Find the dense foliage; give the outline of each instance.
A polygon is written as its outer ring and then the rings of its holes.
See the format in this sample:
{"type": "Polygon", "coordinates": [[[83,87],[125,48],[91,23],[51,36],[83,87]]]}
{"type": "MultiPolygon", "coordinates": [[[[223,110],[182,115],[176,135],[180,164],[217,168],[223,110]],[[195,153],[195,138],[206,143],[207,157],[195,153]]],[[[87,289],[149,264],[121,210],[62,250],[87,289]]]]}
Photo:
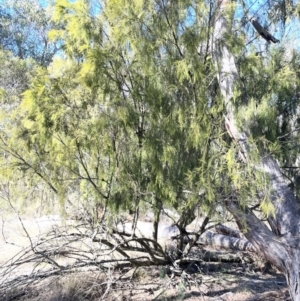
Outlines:
{"type": "MultiPolygon", "coordinates": [[[[43,199],[47,202],[56,194],[63,203],[81,204],[96,223],[107,209],[113,213],[127,211],[138,213],[151,208],[157,217],[162,207],[171,207],[180,215],[178,226],[184,227],[193,220],[195,208],[200,207],[202,213],[211,215],[229,196],[236,195],[244,205],[258,203],[262,190],[268,191],[267,180],[263,175],[242,163],[237,155],[237,145],[228,137],[224,124],[225,108],[218,87],[215,67],[212,63],[211,54],[213,28],[218,7],[216,1],[166,0],[142,1],[108,0],[99,2],[83,0],[72,1],[57,0],[52,9],[40,5],[37,11],[31,11],[32,19],[24,25],[27,19],[22,18],[33,6],[26,2],[15,2],[16,13],[1,8],[0,17],[6,21],[0,40],[2,47],[0,58],[4,66],[0,72],[2,105],[1,110],[1,149],[2,153],[1,176],[4,182],[24,191],[16,199],[26,200],[43,199]],[[63,49],[54,57],[55,44],[63,49]],[[52,12],[51,23],[46,12],[52,12]],[[10,23],[16,17],[19,22],[10,23]],[[37,35],[33,29],[44,34],[37,35]],[[48,42],[41,46],[41,40],[48,42]]],[[[250,132],[253,140],[251,154],[253,161],[263,151],[274,153],[282,164],[294,188],[298,188],[299,108],[299,49],[286,48],[285,42],[276,47],[262,44],[248,24],[243,6],[234,2],[228,9],[228,19],[236,12],[224,42],[235,55],[242,84],[235,87],[235,102],[240,127],[250,132]],[[244,103],[244,94],[249,101],[244,103]]],[[[271,22],[279,22],[283,38],[286,20],[281,15],[297,16],[297,5],[290,3],[284,11],[281,7],[265,18],[271,22]]],[[[272,209],[266,193],[261,206],[269,213],[272,209]]]]}

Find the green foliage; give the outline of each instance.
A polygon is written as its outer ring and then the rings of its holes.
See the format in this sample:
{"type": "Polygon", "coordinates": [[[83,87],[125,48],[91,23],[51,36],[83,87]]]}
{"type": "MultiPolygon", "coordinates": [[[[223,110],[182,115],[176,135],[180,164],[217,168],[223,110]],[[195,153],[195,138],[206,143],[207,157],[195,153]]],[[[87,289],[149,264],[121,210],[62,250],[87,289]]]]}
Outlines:
{"type": "MultiPolygon", "coordinates": [[[[241,163],[240,147],[229,139],[224,126],[225,108],[218,89],[215,69],[212,64],[210,44],[213,27],[214,6],[202,1],[182,1],[108,0],[101,2],[102,8],[95,11],[93,3],[87,0],[68,1],[57,0],[53,8],[53,26],[48,35],[52,42],[61,45],[63,50],[46,68],[42,66],[37,67],[33,61],[17,59],[3,51],[0,58],[4,64],[6,56],[9,63],[0,74],[13,70],[24,75],[24,85],[14,92],[6,85],[1,84],[0,97],[15,106],[1,110],[1,125],[9,120],[11,125],[4,128],[1,133],[1,149],[9,158],[1,172],[3,178],[13,180],[16,175],[24,177],[24,181],[51,191],[64,205],[67,199],[78,199],[92,215],[97,207],[106,207],[114,213],[151,207],[156,211],[160,205],[174,208],[185,221],[185,225],[196,207],[200,205],[204,213],[210,212],[215,205],[224,205],[224,201],[233,195],[238,197],[244,207],[258,200],[258,191],[268,191],[267,179],[253,168],[263,149],[276,154],[282,161],[291,164],[297,160],[297,149],[292,149],[293,141],[286,139],[299,121],[294,116],[295,124],[289,122],[297,110],[296,98],[299,87],[299,60],[297,52],[287,58],[283,48],[272,51],[269,57],[255,55],[256,49],[246,49],[243,35],[230,33],[224,37],[224,42],[237,57],[242,86],[236,86],[234,100],[240,127],[251,133],[248,164],[241,163]],[[249,102],[242,101],[245,92],[249,102]]],[[[261,208],[268,214],[273,214],[267,197],[262,202],[261,208]]],[[[228,18],[232,18],[235,5],[228,9],[228,18]]],[[[293,137],[299,139],[296,132],[293,137]]]]}
{"type": "Polygon", "coordinates": [[[0,183],[1,187],[0,204],[1,208],[11,209],[10,202],[19,210],[26,210],[30,208],[35,208],[35,205],[43,203],[45,211],[49,208],[53,208],[53,194],[47,185],[41,184],[41,178],[37,173],[40,162],[33,149],[27,149],[26,137],[20,137],[20,130],[22,127],[22,118],[20,112],[20,104],[23,91],[28,88],[28,83],[35,74],[37,66],[32,59],[21,60],[18,57],[14,57],[12,53],[5,51],[0,51],[0,63],[2,67],[0,71],[0,87],[1,91],[0,120],[0,183]]]}
{"type": "MultiPolygon", "coordinates": [[[[23,101],[20,106],[21,122],[16,135],[23,140],[28,152],[34,148],[36,169],[47,183],[63,196],[68,196],[68,191],[75,189],[78,196],[86,202],[108,207],[114,211],[130,209],[134,210],[139,206],[158,204],[155,199],[161,200],[164,205],[174,207],[184,215],[199,203],[198,193],[202,186],[206,187],[208,201],[212,202],[217,197],[216,192],[221,183],[217,173],[223,161],[218,158],[221,151],[218,147],[210,148],[211,144],[221,143],[222,101],[217,95],[212,102],[208,89],[215,72],[205,51],[199,56],[195,50],[199,43],[207,43],[207,18],[197,13],[195,23],[187,25],[186,16],[189,3],[180,2],[167,6],[149,1],[107,1],[102,11],[95,15],[91,14],[91,7],[87,1],[57,1],[54,11],[54,20],[61,29],[51,31],[50,38],[62,41],[66,56],[56,58],[47,70],[42,68],[38,70],[29,90],[25,91],[23,101]]],[[[199,5],[202,9],[209,10],[203,4],[199,5]]]]}
{"type": "Polygon", "coordinates": [[[9,50],[16,56],[22,59],[31,58],[35,60],[40,64],[44,65],[48,65],[52,59],[53,55],[58,51],[58,44],[54,44],[50,42],[47,36],[49,29],[53,28],[54,24],[51,20],[51,11],[41,1],[35,0],[0,0],[0,49],[9,50]]]}
{"type": "Polygon", "coordinates": [[[283,167],[287,167],[284,171],[291,181],[297,195],[299,194],[298,189],[298,184],[292,182],[298,178],[299,170],[296,168],[299,151],[299,134],[298,130],[300,121],[298,116],[299,76],[299,53],[292,51],[281,46],[281,48],[270,51],[268,57],[264,57],[259,54],[254,54],[255,50],[245,57],[240,60],[240,70],[242,79],[244,84],[244,88],[249,100],[248,104],[243,104],[238,100],[236,104],[239,122],[239,126],[243,129],[247,128],[260,145],[262,149],[275,155],[280,161],[283,167]]]}

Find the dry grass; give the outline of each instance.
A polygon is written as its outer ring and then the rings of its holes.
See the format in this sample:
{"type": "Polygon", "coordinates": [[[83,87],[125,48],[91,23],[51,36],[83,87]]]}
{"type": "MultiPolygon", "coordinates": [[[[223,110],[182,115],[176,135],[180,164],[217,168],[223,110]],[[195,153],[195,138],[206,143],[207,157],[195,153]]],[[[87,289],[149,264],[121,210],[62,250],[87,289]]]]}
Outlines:
{"type": "Polygon", "coordinates": [[[51,284],[46,287],[44,287],[36,298],[30,298],[31,301],[37,301],[41,300],[50,301],[72,301],[95,300],[100,300],[105,293],[106,288],[105,285],[105,275],[101,274],[95,275],[95,279],[92,275],[84,273],[75,274],[66,276],[59,279],[55,279],[51,284]]]}
{"type": "Polygon", "coordinates": [[[288,296],[285,287],[285,281],[283,277],[275,273],[273,274],[254,273],[250,266],[246,268],[241,264],[231,264],[221,263],[217,264],[203,263],[198,265],[199,271],[194,273],[188,274],[184,273],[176,276],[172,275],[167,267],[146,267],[118,270],[75,272],[71,274],[50,277],[39,282],[29,286],[23,295],[19,295],[18,298],[9,299],[16,292],[9,292],[5,295],[0,296],[1,301],[13,300],[26,301],[97,301],[104,300],[111,301],[115,300],[126,301],[151,301],[182,301],[180,300],[193,301],[197,300],[204,301],[252,301],[256,300],[279,301],[288,301],[288,296]]]}
{"type": "MultiPolygon", "coordinates": [[[[15,295],[16,291],[7,291],[0,295],[0,301],[14,300],[25,301],[93,301],[105,300],[110,301],[116,300],[125,301],[133,300],[151,301],[183,300],[190,301],[196,300],[205,301],[244,301],[265,300],[272,301],[287,300],[287,292],[282,290],[285,286],[285,280],[279,274],[263,274],[259,272],[255,273],[250,265],[240,264],[208,263],[198,263],[197,271],[191,274],[171,275],[165,267],[152,267],[133,269],[95,271],[76,271],[71,274],[52,276],[30,285],[20,295],[15,295]],[[17,298],[10,299],[13,295],[17,298]]],[[[12,219],[4,225],[2,231],[4,238],[0,239],[0,261],[3,262],[29,244],[28,240],[18,220],[12,219]],[[6,244],[7,240],[13,244],[6,244]]],[[[29,220],[23,221],[29,234],[34,239],[38,239],[45,232],[55,227],[62,227],[59,219],[45,219],[29,220]]]]}
{"type": "Polygon", "coordinates": [[[222,266],[223,271],[203,274],[198,273],[189,275],[185,278],[183,275],[173,277],[166,273],[160,273],[164,268],[153,268],[153,267],[133,269],[121,271],[76,273],[69,275],[44,280],[27,291],[26,295],[18,299],[24,301],[97,301],[104,300],[111,301],[115,300],[126,301],[152,301],[194,301],[198,300],[203,301],[252,301],[256,300],[279,301],[288,300],[286,289],[282,289],[282,279],[277,275],[248,274],[241,272],[241,268],[226,266],[222,266]]]}

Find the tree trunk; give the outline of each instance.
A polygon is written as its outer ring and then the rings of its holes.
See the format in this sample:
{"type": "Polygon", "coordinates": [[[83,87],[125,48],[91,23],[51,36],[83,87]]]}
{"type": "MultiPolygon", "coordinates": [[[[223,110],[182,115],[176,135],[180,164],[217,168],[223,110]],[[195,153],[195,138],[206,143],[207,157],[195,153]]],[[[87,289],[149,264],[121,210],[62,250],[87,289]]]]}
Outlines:
{"type": "MultiPolygon", "coordinates": [[[[152,236],[153,240],[157,242],[158,236],[158,228],[160,219],[161,209],[161,201],[157,199],[155,199],[155,202],[153,208],[154,213],[153,230],[153,234],[152,236]]],[[[154,247],[156,250],[157,246],[157,245],[155,245],[154,247]]]]}
{"type": "MultiPolygon", "coordinates": [[[[295,301],[300,301],[300,239],[299,235],[300,225],[300,212],[298,202],[285,182],[276,160],[269,156],[266,156],[256,165],[253,168],[264,172],[269,177],[273,192],[271,200],[275,209],[275,215],[273,219],[272,228],[273,232],[253,214],[242,209],[237,200],[228,200],[227,205],[228,210],[233,214],[240,229],[256,249],[259,254],[272,263],[283,272],[286,277],[291,298],[295,301]]],[[[215,21],[214,34],[212,44],[213,59],[218,71],[218,79],[221,92],[222,93],[227,111],[225,121],[226,128],[229,134],[240,146],[240,153],[243,160],[247,162],[248,137],[244,128],[244,132],[239,130],[236,125],[234,115],[234,110],[232,102],[234,85],[239,84],[239,79],[237,69],[233,55],[229,51],[224,42],[225,40],[224,34],[228,28],[226,20],[222,13],[226,5],[226,1],[222,0],[220,7],[220,13],[215,21]]]]}

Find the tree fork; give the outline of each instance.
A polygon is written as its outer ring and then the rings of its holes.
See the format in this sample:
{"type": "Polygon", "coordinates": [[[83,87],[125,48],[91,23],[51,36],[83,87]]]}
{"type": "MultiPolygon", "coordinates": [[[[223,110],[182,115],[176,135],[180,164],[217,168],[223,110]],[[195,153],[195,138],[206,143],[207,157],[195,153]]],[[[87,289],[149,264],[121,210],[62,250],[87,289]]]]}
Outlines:
{"type": "MultiPolygon", "coordinates": [[[[273,192],[271,200],[275,210],[274,219],[279,236],[273,233],[256,218],[253,214],[243,211],[235,200],[229,200],[227,203],[227,209],[232,213],[235,218],[237,223],[247,239],[254,245],[258,252],[266,259],[274,264],[277,268],[283,272],[286,277],[289,288],[290,297],[294,301],[300,301],[300,239],[299,235],[300,223],[300,211],[296,199],[285,182],[277,162],[270,156],[263,157],[259,163],[252,168],[262,171],[269,177],[273,192]]],[[[219,1],[220,11],[216,18],[212,46],[213,59],[217,69],[218,73],[217,75],[221,92],[223,96],[227,112],[225,117],[226,127],[227,131],[234,141],[239,144],[241,149],[240,154],[244,161],[248,161],[247,152],[247,148],[248,138],[245,132],[240,131],[236,126],[232,101],[234,84],[239,82],[237,69],[234,58],[224,43],[224,36],[225,32],[228,27],[223,12],[226,7],[227,0],[219,1]]]]}

